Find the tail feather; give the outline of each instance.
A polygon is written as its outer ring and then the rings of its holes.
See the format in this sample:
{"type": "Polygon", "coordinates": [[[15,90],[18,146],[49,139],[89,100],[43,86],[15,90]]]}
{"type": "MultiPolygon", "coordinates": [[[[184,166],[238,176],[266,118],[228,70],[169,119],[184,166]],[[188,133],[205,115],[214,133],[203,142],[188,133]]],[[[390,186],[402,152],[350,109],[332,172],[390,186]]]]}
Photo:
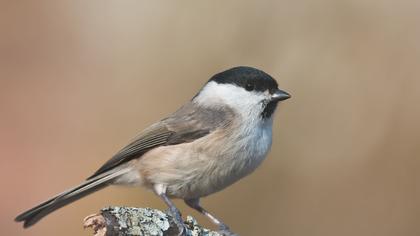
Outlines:
{"type": "Polygon", "coordinates": [[[24,222],[24,228],[28,228],[50,213],[85,196],[90,194],[109,185],[116,178],[120,176],[128,171],[127,169],[123,169],[116,171],[109,171],[93,178],[87,180],[78,186],[57,195],[49,200],[44,202],[33,208],[21,214],[15,218],[15,221],[20,222],[24,222]]]}

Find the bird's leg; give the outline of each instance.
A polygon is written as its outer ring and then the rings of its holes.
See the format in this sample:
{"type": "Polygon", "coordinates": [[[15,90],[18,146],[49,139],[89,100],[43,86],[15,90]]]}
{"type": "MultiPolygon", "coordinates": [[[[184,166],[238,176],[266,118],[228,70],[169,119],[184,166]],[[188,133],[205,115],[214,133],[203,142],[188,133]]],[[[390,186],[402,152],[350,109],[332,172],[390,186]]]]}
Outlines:
{"type": "Polygon", "coordinates": [[[157,185],[154,187],[157,195],[161,197],[162,199],[166,204],[169,208],[169,211],[173,218],[176,225],[177,225],[178,229],[179,235],[186,235],[186,229],[181,214],[179,210],[175,205],[169,198],[166,194],[166,187],[165,187],[161,185],[157,185]]]}
{"type": "Polygon", "coordinates": [[[206,210],[204,208],[200,206],[198,197],[195,199],[185,199],[184,201],[187,205],[196,210],[205,216],[212,222],[218,226],[220,234],[221,233],[227,236],[236,236],[238,235],[230,231],[229,227],[220,220],[206,210]]]}

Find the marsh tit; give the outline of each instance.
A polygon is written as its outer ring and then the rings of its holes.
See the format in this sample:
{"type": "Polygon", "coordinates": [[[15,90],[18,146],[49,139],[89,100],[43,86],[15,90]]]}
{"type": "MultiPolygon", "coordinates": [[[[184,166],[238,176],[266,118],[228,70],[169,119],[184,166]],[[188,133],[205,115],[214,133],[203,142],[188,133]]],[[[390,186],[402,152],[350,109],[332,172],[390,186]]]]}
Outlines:
{"type": "Polygon", "coordinates": [[[221,190],[254,171],[265,158],[272,144],[272,131],[273,115],[279,102],[291,98],[288,93],[279,89],[276,81],[268,74],[260,70],[250,67],[236,67],[214,75],[192,99],[172,114],[148,127],[81,184],[76,187],[64,192],[17,216],[16,221],[23,222],[25,228],[31,226],[48,214],[62,207],[87,195],[110,185],[118,185],[141,186],[152,190],[167,204],[181,233],[184,229],[183,221],[180,212],[170,199],[174,198],[183,199],[187,205],[203,214],[218,226],[220,230],[228,235],[233,235],[225,224],[203,208],[199,203],[199,199],[221,190]]]}

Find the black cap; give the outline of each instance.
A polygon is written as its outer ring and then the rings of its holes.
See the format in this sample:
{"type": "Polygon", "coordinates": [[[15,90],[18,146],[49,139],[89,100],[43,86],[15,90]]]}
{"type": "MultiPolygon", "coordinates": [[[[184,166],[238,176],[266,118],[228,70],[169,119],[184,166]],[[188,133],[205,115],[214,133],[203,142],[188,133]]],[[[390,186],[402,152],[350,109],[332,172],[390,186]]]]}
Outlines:
{"type": "Polygon", "coordinates": [[[258,91],[262,92],[268,90],[273,93],[278,89],[278,85],[276,81],[269,75],[263,71],[259,70],[255,68],[243,66],[238,66],[240,67],[235,67],[219,73],[213,76],[209,81],[213,81],[220,84],[232,84],[243,88],[249,91],[258,91]]]}

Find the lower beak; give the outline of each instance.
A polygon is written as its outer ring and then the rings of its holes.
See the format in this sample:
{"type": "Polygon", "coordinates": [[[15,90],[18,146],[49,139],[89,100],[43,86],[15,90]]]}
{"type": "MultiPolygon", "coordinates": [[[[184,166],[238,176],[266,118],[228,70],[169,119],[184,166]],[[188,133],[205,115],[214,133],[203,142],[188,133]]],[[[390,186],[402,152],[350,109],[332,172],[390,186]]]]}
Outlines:
{"type": "Polygon", "coordinates": [[[289,99],[291,97],[290,94],[282,90],[278,89],[272,94],[271,98],[272,100],[273,101],[281,101],[289,99]]]}

